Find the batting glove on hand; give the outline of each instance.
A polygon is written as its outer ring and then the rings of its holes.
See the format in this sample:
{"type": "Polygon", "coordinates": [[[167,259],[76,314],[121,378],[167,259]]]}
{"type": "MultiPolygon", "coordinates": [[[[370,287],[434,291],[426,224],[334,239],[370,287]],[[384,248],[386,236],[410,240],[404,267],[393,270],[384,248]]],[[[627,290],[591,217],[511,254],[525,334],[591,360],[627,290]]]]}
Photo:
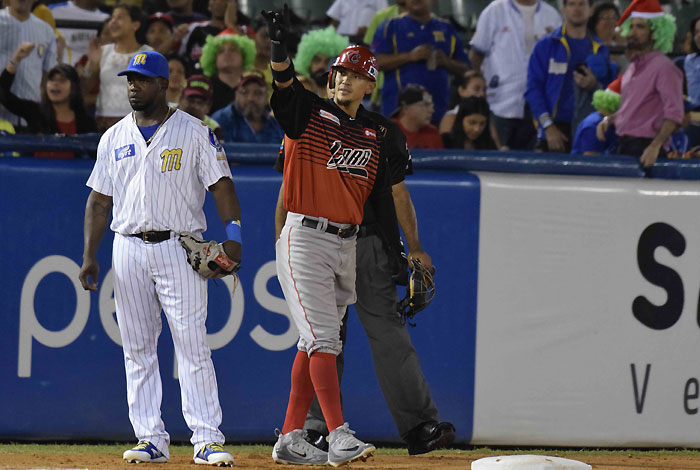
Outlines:
{"type": "Polygon", "coordinates": [[[268,31],[271,40],[280,43],[285,43],[289,33],[290,25],[290,15],[288,6],[285,2],[282,13],[275,11],[262,11],[261,13],[263,17],[267,22],[268,31]]]}

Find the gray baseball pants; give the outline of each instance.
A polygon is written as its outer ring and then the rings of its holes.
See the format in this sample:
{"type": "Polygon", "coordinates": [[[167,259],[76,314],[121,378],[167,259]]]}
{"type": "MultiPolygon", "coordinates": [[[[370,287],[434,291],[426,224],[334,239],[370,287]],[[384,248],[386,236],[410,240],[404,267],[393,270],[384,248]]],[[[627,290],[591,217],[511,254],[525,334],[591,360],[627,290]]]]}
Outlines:
{"type": "MultiPolygon", "coordinates": [[[[358,238],[356,251],[357,261],[356,293],[357,299],[354,307],[367,335],[372,352],[377,378],[388,406],[401,437],[405,439],[407,433],[418,425],[431,420],[439,421],[439,414],[422,371],[416,351],[412,344],[407,328],[396,314],[397,295],[389,265],[389,259],[377,234],[358,238]]],[[[328,433],[318,402],[315,397],[306,419],[305,428],[315,430],[324,434],[328,433]]],[[[342,376],[343,364],[343,353],[338,356],[338,366],[339,380],[342,376]]],[[[344,345],[345,335],[342,331],[341,336],[344,345]]],[[[343,328],[347,323],[347,319],[343,323],[343,328]]]]}

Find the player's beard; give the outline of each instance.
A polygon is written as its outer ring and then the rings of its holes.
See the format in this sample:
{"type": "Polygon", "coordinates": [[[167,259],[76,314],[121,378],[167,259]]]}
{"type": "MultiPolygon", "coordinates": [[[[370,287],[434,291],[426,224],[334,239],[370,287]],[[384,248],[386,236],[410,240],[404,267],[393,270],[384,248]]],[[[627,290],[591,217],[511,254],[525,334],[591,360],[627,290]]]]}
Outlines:
{"type": "Polygon", "coordinates": [[[352,100],[346,99],[340,99],[336,98],[335,103],[340,107],[347,107],[351,105],[352,104],[352,100]]]}
{"type": "Polygon", "coordinates": [[[133,110],[138,112],[145,111],[148,107],[147,105],[141,102],[137,103],[130,103],[133,110]]]}

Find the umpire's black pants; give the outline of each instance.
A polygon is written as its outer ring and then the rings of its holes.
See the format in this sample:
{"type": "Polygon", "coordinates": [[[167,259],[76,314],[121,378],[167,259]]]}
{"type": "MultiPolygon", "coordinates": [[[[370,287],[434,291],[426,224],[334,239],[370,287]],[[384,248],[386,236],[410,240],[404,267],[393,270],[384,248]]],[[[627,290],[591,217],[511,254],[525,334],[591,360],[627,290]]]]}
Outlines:
{"type": "MultiPolygon", "coordinates": [[[[396,313],[397,294],[396,287],[393,283],[387,255],[378,236],[372,235],[357,239],[357,276],[356,280],[357,302],[354,307],[367,335],[372,352],[377,378],[400,435],[404,439],[410,430],[427,421],[439,421],[438,410],[433,400],[406,327],[396,313]]],[[[324,434],[329,433],[318,402],[315,398],[306,419],[305,428],[316,430],[324,434]]],[[[343,359],[342,354],[338,356],[338,364],[339,379],[342,375],[343,359]]],[[[345,334],[341,331],[341,338],[344,344],[345,334]]],[[[352,416],[345,418],[352,425],[352,416]]],[[[346,317],[342,328],[348,323],[346,317]]]]}

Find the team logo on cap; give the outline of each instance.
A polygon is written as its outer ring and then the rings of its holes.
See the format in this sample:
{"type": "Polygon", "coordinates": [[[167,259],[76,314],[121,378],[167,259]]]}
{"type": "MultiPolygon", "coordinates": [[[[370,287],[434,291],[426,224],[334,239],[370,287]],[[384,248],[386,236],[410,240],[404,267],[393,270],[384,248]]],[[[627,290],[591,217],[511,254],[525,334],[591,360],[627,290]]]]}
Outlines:
{"type": "Polygon", "coordinates": [[[353,53],[349,55],[348,60],[349,62],[354,63],[359,63],[360,55],[358,52],[353,52],[353,53]]]}
{"type": "Polygon", "coordinates": [[[133,57],[133,65],[145,65],[147,56],[146,54],[138,54],[133,57]]]}

